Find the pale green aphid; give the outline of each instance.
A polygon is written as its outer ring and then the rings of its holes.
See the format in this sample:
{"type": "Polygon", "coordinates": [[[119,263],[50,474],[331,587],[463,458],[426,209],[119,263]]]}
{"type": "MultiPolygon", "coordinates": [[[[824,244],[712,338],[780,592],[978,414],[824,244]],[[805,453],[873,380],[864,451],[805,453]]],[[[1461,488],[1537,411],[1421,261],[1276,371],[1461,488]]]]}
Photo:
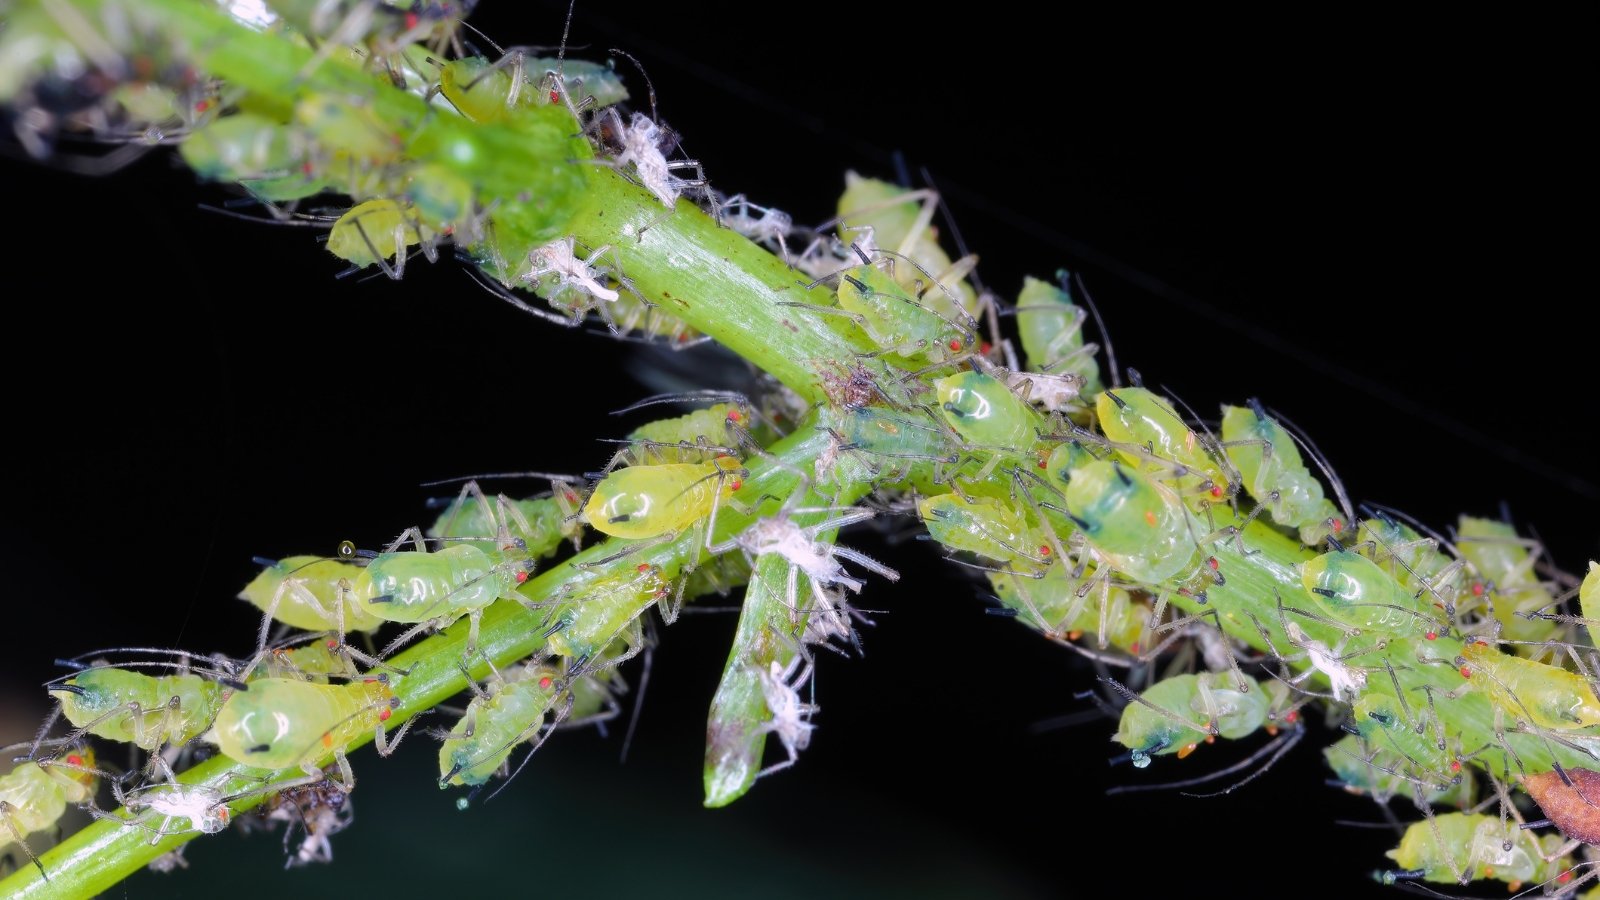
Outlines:
{"type": "Polygon", "coordinates": [[[1356,534],[1363,543],[1370,540],[1374,544],[1373,559],[1406,591],[1447,611],[1455,608],[1461,598],[1465,569],[1463,564],[1440,550],[1438,538],[1420,536],[1416,530],[1382,509],[1363,509],[1375,513],[1375,518],[1363,520],[1356,534]]]}
{"type": "Polygon", "coordinates": [[[1023,454],[1030,452],[1047,426],[1046,419],[1008,388],[1004,382],[982,372],[969,370],[935,381],[941,415],[964,440],[975,446],[1023,454]]]}
{"type": "Polygon", "coordinates": [[[1327,535],[1340,536],[1349,523],[1325,496],[1322,486],[1308,470],[1291,435],[1260,406],[1259,402],[1252,400],[1249,407],[1224,406],[1221,430],[1226,455],[1240,475],[1244,487],[1255,500],[1266,507],[1273,521],[1280,525],[1298,529],[1300,542],[1308,546],[1317,546],[1327,535]]]}
{"type": "Polygon", "coordinates": [[[1034,564],[1049,561],[1039,559],[1050,552],[1048,547],[1031,539],[1024,519],[1008,506],[996,500],[982,497],[967,499],[955,494],[945,494],[926,498],[918,504],[918,511],[932,538],[952,550],[968,552],[1002,563],[1025,560],[1034,564]]]}
{"type": "Polygon", "coordinates": [[[1199,437],[1183,420],[1165,399],[1142,387],[1129,387],[1103,391],[1097,398],[1095,408],[1100,428],[1123,458],[1144,469],[1158,472],[1166,480],[1171,481],[1182,495],[1200,502],[1218,502],[1229,496],[1231,479],[1223,466],[1207,452],[1199,437]]]}
{"type": "Polygon", "coordinates": [[[75,727],[110,740],[131,743],[144,750],[155,750],[165,744],[181,746],[207,730],[229,690],[215,679],[194,675],[149,676],[136,671],[94,666],[48,688],[60,703],[64,715],[75,727]]]}
{"type": "Polygon", "coordinates": [[[391,199],[380,198],[365,201],[345,212],[334,224],[327,243],[328,251],[358,267],[379,264],[394,278],[403,270],[405,251],[409,246],[434,239],[432,229],[420,227],[412,211],[391,199]],[[390,259],[395,259],[391,269],[390,259]]]}
{"type": "Polygon", "coordinates": [[[267,648],[260,662],[252,673],[253,679],[268,678],[289,678],[324,683],[329,682],[329,676],[349,676],[357,674],[350,659],[339,651],[340,645],[336,640],[324,640],[319,637],[301,646],[267,648]]]}
{"type": "MultiPolygon", "coordinates": [[[[502,497],[496,498],[495,504],[506,531],[511,537],[521,540],[529,557],[541,557],[553,554],[564,540],[573,538],[582,531],[577,518],[577,510],[582,498],[567,485],[557,483],[554,496],[511,500],[502,497]]],[[[482,504],[462,498],[445,509],[427,532],[428,537],[443,539],[497,539],[502,526],[494,513],[485,511],[482,504]]]]}
{"type": "Polygon", "coordinates": [[[295,628],[318,631],[342,629],[346,631],[374,631],[385,620],[367,611],[357,600],[352,587],[363,571],[359,565],[339,560],[307,555],[296,555],[266,564],[261,572],[238,595],[274,619],[295,628]]]}
{"type": "Polygon", "coordinates": [[[988,578],[999,600],[1007,609],[1015,611],[1018,620],[1056,641],[1075,641],[1085,633],[1103,636],[1102,646],[1113,646],[1137,656],[1150,646],[1152,609],[1149,604],[1120,587],[1111,587],[1108,591],[1092,590],[1079,594],[1084,582],[1071,577],[1071,566],[1057,565],[1048,568],[1039,579],[1012,573],[990,572],[988,578]]]}
{"type": "Polygon", "coordinates": [[[1461,654],[1467,665],[1462,670],[1474,688],[1486,692],[1492,704],[1508,716],[1540,728],[1555,731],[1568,731],[1600,725],[1600,701],[1587,679],[1573,672],[1501,652],[1488,644],[1473,642],[1465,645],[1461,654]]]}
{"type": "Polygon", "coordinates": [[[1549,846],[1543,847],[1534,832],[1520,828],[1517,821],[1487,814],[1448,813],[1409,825],[1397,848],[1386,853],[1406,872],[1384,874],[1385,881],[1414,878],[1437,883],[1453,883],[1481,879],[1502,881],[1516,888],[1522,883],[1552,880],[1571,867],[1571,860],[1563,856],[1546,863],[1542,858],[1561,845],[1560,835],[1548,835],[1549,846]]]}
{"type": "Polygon", "coordinates": [[[383,726],[399,703],[387,680],[381,677],[339,684],[321,684],[295,679],[262,678],[250,682],[248,690],[232,692],[216,716],[210,737],[225,756],[251,767],[273,770],[310,766],[319,759],[344,747],[356,736],[376,728],[380,753],[387,755],[387,742],[382,738],[383,726]]]}
{"type": "Polygon", "coordinates": [[[1579,591],[1580,610],[1583,618],[1587,621],[1586,627],[1592,640],[1600,644],[1600,612],[1600,563],[1591,561],[1586,576],[1580,586],[1579,591]]]}
{"type": "Polygon", "coordinates": [[[1426,594],[1419,598],[1408,592],[1377,563],[1353,551],[1338,549],[1305,562],[1301,575],[1302,586],[1319,609],[1336,622],[1367,632],[1385,635],[1437,637],[1442,629],[1441,620],[1442,610],[1435,609],[1426,594]]]}
{"type": "Polygon", "coordinates": [[[1087,316],[1086,310],[1073,303],[1067,291],[1051,283],[1027,276],[1016,303],[1016,320],[1027,366],[1032,371],[1057,375],[1073,375],[1081,379],[1081,393],[1086,396],[1102,390],[1098,363],[1094,355],[1084,349],[1083,326],[1087,316]]]}
{"type": "MultiPolygon", "coordinates": [[[[1554,596],[1534,571],[1535,558],[1528,550],[1529,541],[1519,537],[1512,525],[1501,521],[1465,516],[1461,516],[1458,522],[1456,546],[1462,555],[1489,584],[1473,583],[1472,594],[1484,594],[1493,607],[1493,617],[1501,626],[1499,637],[1505,640],[1534,642],[1559,639],[1560,622],[1548,618],[1530,617],[1529,614],[1547,611],[1557,603],[1554,596]]],[[[1532,647],[1522,652],[1536,651],[1541,648],[1532,647]]]]}
{"type": "Polygon", "coordinates": [[[446,625],[465,615],[470,619],[467,653],[474,653],[482,611],[499,598],[516,599],[515,587],[525,581],[533,566],[525,550],[512,543],[502,550],[485,549],[476,542],[450,544],[434,552],[396,551],[381,553],[369,561],[354,586],[354,593],[367,612],[390,622],[446,625]]]}
{"type": "Polygon", "coordinates": [[[632,539],[652,538],[681,530],[713,515],[719,505],[739,489],[748,473],[741,460],[724,454],[704,463],[630,466],[613,472],[595,486],[583,511],[584,519],[595,529],[611,536],[632,539]]]}
{"type": "MultiPolygon", "coordinates": [[[[440,788],[456,785],[476,786],[483,784],[500,769],[516,746],[535,737],[555,702],[567,688],[557,669],[544,664],[527,664],[505,673],[488,684],[488,695],[474,698],[463,716],[445,737],[439,753],[440,788]]],[[[459,805],[464,809],[467,802],[463,799],[459,805]]]]}
{"type": "Polygon", "coordinates": [[[1188,756],[1202,742],[1213,736],[1235,739],[1247,736],[1267,724],[1273,698],[1257,683],[1247,678],[1250,691],[1240,692],[1232,674],[1204,672],[1174,676],[1158,682],[1139,695],[1144,702],[1132,701],[1123,710],[1115,741],[1130,749],[1133,764],[1143,769],[1154,755],[1177,754],[1180,759],[1188,756]]]}
{"type": "MultiPolygon", "coordinates": [[[[1417,773],[1402,752],[1383,743],[1372,744],[1361,735],[1347,734],[1323,750],[1324,757],[1340,784],[1351,793],[1370,796],[1381,802],[1397,796],[1412,798],[1414,786],[1421,791],[1424,801],[1430,804],[1466,808],[1475,798],[1470,766],[1446,779],[1436,777],[1439,773],[1417,773]]],[[[1371,727],[1375,734],[1382,726],[1375,723],[1371,727]]]]}
{"type": "Polygon", "coordinates": [[[877,265],[865,262],[840,274],[837,295],[840,308],[850,314],[880,351],[891,356],[911,361],[940,363],[961,355],[972,344],[971,332],[910,294],[877,265]]]}
{"type": "Polygon", "coordinates": [[[1089,543],[1113,568],[1127,577],[1151,585],[1161,585],[1190,569],[1197,548],[1183,505],[1170,489],[1132,468],[1114,460],[1096,460],[1073,471],[1065,492],[1067,512],[1089,543]]]}
{"type": "Polygon", "coordinates": [[[1353,726],[1368,746],[1400,755],[1404,764],[1395,768],[1396,772],[1409,777],[1432,790],[1444,791],[1456,784],[1462,767],[1458,754],[1439,747],[1440,737],[1436,722],[1424,717],[1426,707],[1409,709],[1394,696],[1369,689],[1357,699],[1352,708],[1353,726]]]}
{"type": "Polygon", "coordinates": [[[287,201],[315,195],[323,188],[323,180],[308,167],[310,145],[302,129],[254,113],[240,112],[216,120],[193,132],[179,147],[180,154],[200,177],[217,181],[237,181],[257,196],[267,201],[287,201]]]}
{"type": "Polygon", "coordinates": [[[635,443],[623,452],[633,458],[635,464],[702,463],[712,448],[733,448],[739,445],[742,434],[750,426],[750,412],[746,406],[729,403],[719,403],[679,416],[650,422],[629,433],[627,440],[635,443]]]}
{"type": "Polygon", "coordinates": [[[19,763],[7,774],[0,778],[0,855],[14,842],[43,873],[43,868],[26,842],[27,835],[53,827],[64,813],[67,804],[84,804],[93,800],[96,786],[95,756],[92,748],[73,749],[58,761],[42,763],[29,760],[19,763]]]}
{"type": "Polygon", "coordinates": [[[440,71],[439,83],[441,91],[465,117],[478,122],[503,120],[514,107],[550,104],[552,92],[563,92],[585,110],[604,108],[627,100],[628,93],[619,76],[610,67],[585,61],[510,57],[493,65],[481,57],[468,57],[447,62],[440,71]],[[565,91],[559,91],[555,76],[562,72],[560,85],[565,91]]]}
{"type": "MultiPolygon", "coordinates": [[[[849,236],[861,235],[866,228],[872,229],[872,245],[896,254],[895,280],[903,287],[918,294],[925,305],[951,321],[962,321],[977,313],[978,296],[965,279],[978,260],[972,255],[953,263],[939,243],[937,232],[931,223],[938,206],[938,195],[930,189],[910,190],[881,180],[864,177],[852,171],[846,173],[846,188],[837,205],[842,234],[849,236]],[[938,288],[928,283],[937,279],[938,288]]],[[[857,240],[864,245],[864,236],[857,240]]]]}
{"type": "Polygon", "coordinates": [[[405,138],[386,127],[383,120],[366,107],[324,94],[312,94],[301,99],[294,109],[294,123],[320,147],[338,148],[326,165],[354,166],[368,171],[402,162],[405,151],[405,138]]]}

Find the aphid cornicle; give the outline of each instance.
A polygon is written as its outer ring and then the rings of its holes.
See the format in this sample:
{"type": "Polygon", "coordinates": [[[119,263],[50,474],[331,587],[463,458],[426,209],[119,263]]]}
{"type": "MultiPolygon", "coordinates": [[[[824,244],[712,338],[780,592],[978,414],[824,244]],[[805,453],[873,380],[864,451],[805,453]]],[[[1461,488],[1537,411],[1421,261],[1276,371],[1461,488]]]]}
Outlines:
{"type": "Polygon", "coordinates": [[[210,738],[228,758],[252,767],[275,770],[305,767],[348,744],[355,736],[375,729],[380,736],[379,751],[384,753],[383,726],[399,702],[387,679],[380,677],[339,684],[320,684],[294,679],[263,678],[249,682],[249,690],[232,692],[216,716],[210,738]]]}
{"type": "Polygon", "coordinates": [[[91,747],[72,748],[58,760],[43,763],[30,760],[19,763],[6,776],[0,776],[0,854],[14,842],[43,873],[44,869],[25,841],[29,835],[52,827],[63,815],[68,804],[83,804],[92,801],[96,786],[95,756],[91,747]]]}
{"type": "Polygon", "coordinates": [[[64,715],[76,727],[109,740],[131,743],[145,750],[155,750],[164,744],[183,745],[208,729],[228,689],[215,679],[196,675],[149,676],[139,672],[109,667],[92,667],[48,688],[60,703],[64,715]]]}

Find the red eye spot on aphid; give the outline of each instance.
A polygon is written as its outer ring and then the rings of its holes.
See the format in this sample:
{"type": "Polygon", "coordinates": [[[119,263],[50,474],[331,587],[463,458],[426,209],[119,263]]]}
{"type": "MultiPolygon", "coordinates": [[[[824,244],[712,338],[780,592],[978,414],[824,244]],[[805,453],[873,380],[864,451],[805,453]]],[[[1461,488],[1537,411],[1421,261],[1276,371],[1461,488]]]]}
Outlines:
{"type": "Polygon", "coordinates": [[[549,676],[542,676],[539,681],[538,684],[541,689],[549,689],[553,683],[553,679],[549,676]]]}
{"type": "Polygon", "coordinates": [[[1342,533],[1344,529],[1344,525],[1341,519],[1337,518],[1333,518],[1330,522],[1332,528],[1335,533],[1342,533]]]}
{"type": "Polygon", "coordinates": [[[980,344],[980,354],[986,356],[990,354],[993,348],[990,342],[985,341],[980,344]]]}
{"type": "Polygon", "coordinates": [[[1205,739],[1205,743],[1209,745],[1214,744],[1216,739],[1214,735],[1208,735],[1205,739]]]}
{"type": "Polygon", "coordinates": [[[302,174],[308,177],[313,174],[313,167],[310,161],[305,161],[301,166],[302,174]]]}
{"type": "Polygon", "coordinates": [[[1484,868],[1484,877],[1492,879],[1494,876],[1494,871],[1493,867],[1486,865],[1484,868]]]}
{"type": "Polygon", "coordinates": [[[553,104],[560,104],[560,98],[559,93],[555,90],[550,91],[550,102],[553,104]]]}
{"type": "Polygon", "coordinates": [[[196,102],[194,106],[195,111],[201,113],[206,112],[210,107],[210,101],[203,99],[196,102]]]}
{"type": "Polygon", "coordinates": [[[1565,884],[1572,880],[1573,876],[1572,870],[1567,870],[1558,875],[1556,879],[1558,883],[1565,884]]]}
{"type": "Polygon", "coordinates": [[[1080,630],[1070,630],[1067,634],[1067,638],[1072,641],[1076,641],[1082,636],[1083,632],[1080,630]]]}
{"type": "Polygon", "coordinates": [[[1146,511],[1144,517],[1148,525],[1152,527],[1156,526],[1157,522],[1157,517],[1153,511],[1146,511]]]}
{"type": "Polygon", "coordinates": [[[649,564],[641,563],[635,568],[640,574],[648,572],[650,568],[649,564]]]}
{"type": "Polygon", "coordinates": [[[1210,490],[1211,495],[1215,498],[1221,498],[1224,494],[1224,488],[1220,485],[1214,485],[1210,490]]]}
{"type": "Polygon", "coordinates": [[[1046,458],[1040,457],[1037,462],[1037,467],[1041,469],[1047,468],[1048,464],[1046,458]]]}
{"type": "Polygon", "coordinates": [[[1484,585],[1480,582],[1474,582],[1471,587],[1472,594],[1475,596],[1482,596],[1484,592],[1484,585]]]}
{"type": "Polygon", "coordinates": [[[736,423],[742,420],[742,414],[736,409],[731,409],[727,412],[726,419],[727,421],[736,423]]]}
{"type": "Polygon", "coordinates": [[[1137,655],[1141,652],[1141,643],[1136,641],[1130,645],[1130,652],[1137,655]]]}
{"type": "Polygon", "coordinates": [[[405,25],[408,30],[415,29],[419,23],[419,18],[416,13],[410,12],[405,15],[405,25]]]}
{"type": "Polygon", "coordinates": [[[76,754],[72,754],[67,757],[67,763],[70,765],[79,766],[83,765],[83,758],[76,754]]]}
{"type": "Polygon", "coordinates": [[[1297,710],[1291,710],[1284,716],[1286,723],[1293,724],[1299,721],[1299,715],[1297,710]]]}
{"type": "Polygon", "coordinates": [[[1455,772],[1459,772],[1461,769],[1461,762],[1458,760],[1453,760],[1450,765],[1451,771],[1455,772]]]}
{"type": "Polygon", "coordinates": [[[380,710],[378,717],[380,721],[388,721],[392,715],[392,710],[386,707],[380,710]]]}
{"type": "Polygon", "coordinates": [[[1209,557],[1206,562],[1209,567],[1214,571],[1218,571],[1220,567],[1219,561],[1214,557],[1209,557]]]}
{"type": "Polygon", "coordinates": [[[333,739],[331,733],[324,733],[321,738],[321,743],[325,748],[329,748],[333,746],[333,739]]]}
{"type": "Polygon", "coordinates": [[[734,491],[740,490],[742,486],[742,480],[735,478],[733,481],[730,489],[734,491]]]}
{"type": "Polygon", "coordinates": [[[339,646],[337,640],[331,639],[326,642],[325,646],[330,650],[335,649],[339,646]]]}
{"type": "Polygon", "coordinates": [[[950,350],[955,351],[959,351],[962,347],[960,340],[952,339],[949,343],[950,350]]]}
{"type": "Polygon", "coordinates": [[[524,570],[518,570],[515,575],[515,579],[518,584],[524,584],[528,579],[528,573],[524,570]]]}
{"type": "Polygon", "coordinates": [[[1438,636],[1437,632],[1433,630],[1430,630],[1425,633],[1425,638],[1430,641],[1436,640],[1438,636]]]}
{"type": "Polygon", "coordinates": [[[1048,557],[1051,553],[1051,548],[1047,545],[1041,545],[1039,548],[1039,552],[1041,556],[1048,557]]]}
{"type": "Polygon", "coordinates": [[[377,679],[373,678],[365,678],[361,680],[367,684],[377,683],[377,679]]]}
{"type": "Polygon", "coordinates": [[[1462,666],[1459,671],[1461,676],[1465,679],[1470,679],[1472,673],[1470,669],[1466,666],[1462,666]]]}
{"type": "Polygon", "coordinates": [[[221,807],[218,812],[218,815],[221,821],[225,824],[229,822],[230,816],[231,814],[227,807],[221,807]]]}

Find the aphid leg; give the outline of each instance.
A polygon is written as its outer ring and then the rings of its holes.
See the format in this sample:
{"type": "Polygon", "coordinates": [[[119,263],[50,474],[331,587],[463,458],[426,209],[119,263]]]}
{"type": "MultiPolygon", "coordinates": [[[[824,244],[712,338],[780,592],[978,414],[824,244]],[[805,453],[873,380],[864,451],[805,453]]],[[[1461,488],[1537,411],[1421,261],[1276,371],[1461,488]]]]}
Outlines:
{"type": "Polygon", "coordinates": [[[48,882],[49,878],[48,874],[25,840],[17,820],[15,807],[7,801],[0,800],[0,825],[10,837],[39,871],[44,880],[48,882]]]}

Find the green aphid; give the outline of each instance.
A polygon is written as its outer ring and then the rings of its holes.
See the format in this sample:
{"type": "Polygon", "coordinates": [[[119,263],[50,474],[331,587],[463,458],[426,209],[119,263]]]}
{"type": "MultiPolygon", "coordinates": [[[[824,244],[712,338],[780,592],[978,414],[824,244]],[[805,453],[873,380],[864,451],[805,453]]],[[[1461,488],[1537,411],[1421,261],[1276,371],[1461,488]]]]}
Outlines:
{"type": "MultiPolygon", "coordinates": [[[[216,716],[210,738],[229,759],[255,768],[275,770],[310,766],[323,757],[342,750],[355,737],[373,729],[380,732],[399,701],[384,677],[344,683],[318,684],[307,680],[266,678],[251,681],[247,690],[233,691],[216,716]]],[[[386,755],[387,748],[381,739],[378,750],[386,755]]]]}
{"type": "Polygon", "coordinates": [[[1115,460],[1096,460],[1072,471],[1065,493],[1066,507],[1073,523],[1110,566],[1129,578],[1150,585],[1161,585],[1190,569],[1197,549],[1185,509],[1174,492],[1138,471],[1115,460]]]}
{"type": "Polygon", "coordinates": [[[1240,476],[1245,490],[1259,503],[1265,506],[1273,521],[1280,525],[1297,529],[1302,544],[1315,547],[1328,536],[1340,537],[1350,523],[1324,495],[1322,486],[1309,471],[1292,436],[1260,406],[1259,402],[1252,400],[1249,407],[1224,406],[1221,430],[1226,455],[1240,476]]]}
{"type": "Polygon", "coordinates": [[[557,700],[567,688],[558,670],[547,665],[529,664],[510,671],[488,685],[488,696],[473,699],[462,717],[446,736],[439,752],[440,786],[461,785],[476,786],[484,783],[499,770],[515,747],[536,737],[557,700]]]}
{"type": "Polygon", "coordinates": [[[1003,382],[982,372],[969,370],[935,381],[940,413],[948,424],[967,442],[976,446],[1021,454],[1030,453],[1040,439],[1040,433],[1047,430],[1047,421],[1003,382]]]}
{"type": "Polygon", "coordinates": [[[152,751],[164,745],[182,746],[208,729],[229,689],[214,679],[195,675],[150,676],[139,672],[109,667],[96,667],[85,670],[48,689],[60,703],[64,716],[76,727],[94,735],[152,751]]]}
{"type": "Polygon", "coordinates": [[[1102,390],[1098,361],[1093,354],[1084,352],[1083,326],[1087,317],[1086,310],[1073,303],[1069,293],[1053,284],[1028,276],[1017,299],[1016,318],[1027,367],[1032,371],[1057,375],[1073,375],[1081,379],[1080,395],[1092,395],[1102,390]]]}
{"type": "Polygon", "coordinates": [[[1220,503],[1231,493],[1231,481],[1222,464],[1208,453],[1197,434],[1188,426],[1165,399],[1142,387],[1127,387],[1103,391],[1096,400],[1095,408],[1101,430],[1114,445],[1117,453],[1130,463],[1170,481],[1181,494],[1192,503],[1220,503]]]}
{"type": "Polygon", "coordinates": [[[1426,596],[1419,598],[1408,592],[1375,562],[1353,551],[1340,549],[1315,557],[1304,564],[1301,577],[1303,587],[1319,609],[1336,622],[1368,632],[1384,635],[1436,638],[1443,629],[1440,617],[1442,611],[1435,609],[1426,596]]]}

